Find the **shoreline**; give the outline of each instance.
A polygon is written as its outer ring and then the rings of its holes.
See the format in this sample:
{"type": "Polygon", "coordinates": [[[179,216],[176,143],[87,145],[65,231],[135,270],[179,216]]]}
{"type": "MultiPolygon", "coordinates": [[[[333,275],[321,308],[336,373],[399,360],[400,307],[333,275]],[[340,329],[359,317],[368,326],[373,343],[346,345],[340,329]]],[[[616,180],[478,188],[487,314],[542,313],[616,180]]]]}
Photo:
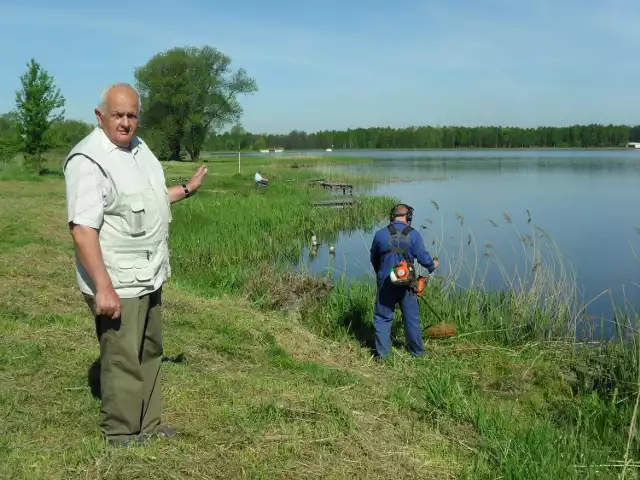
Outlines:
{"type": "MultiPolygon", "coordinates": [[[[440,151],[533,151],[537,150],[554,151],[636,151],[640,154],[640,149],[625,147],[513,147],[509,148],[505,147],[468,147],[446,148],[365,148],[343,149],[335,148],[329,152],[324,151],[321,149],[286,149],[282,152],[274,153],[266,153],[253,150],[244,150],[239,153],[243,154],[252,154],[261,155],[265,157],[276,157],[290,153],[299,153],[303,154],[307,152],[313,155],[323,155],[330,156],[335,153],[358,152],[378,152],[401,151],[431,152],[440,151]]],[[[219,151],[207,151],[202,153],[209,155],[237,155],[238,151],[229,151],[221,150],[219,151]]]]}

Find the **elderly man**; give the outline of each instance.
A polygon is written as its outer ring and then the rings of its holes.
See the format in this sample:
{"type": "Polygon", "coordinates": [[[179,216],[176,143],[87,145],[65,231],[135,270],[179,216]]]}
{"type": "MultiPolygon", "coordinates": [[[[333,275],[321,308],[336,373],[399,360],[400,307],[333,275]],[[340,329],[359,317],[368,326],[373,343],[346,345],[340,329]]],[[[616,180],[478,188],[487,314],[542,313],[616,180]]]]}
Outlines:
{"type": "Polygon", "coordinates": [[[106,89],[95,112],[99,126],[78,143],[67,156],[64,166],[69,226],[76,252],[76,280],[95,319],[100,348],[101,403],[100,426],[103,435],[110,443],[126,445],[148,440],[152,436],[171,436],[177,432],[173,427],[161,424],[161,362],[163,351],[161,320],[162,287],[170,275],[168,236],[171,218],[170,205],[193,194],[200,186],[208,170],[201,166],[187,184],[166,188],[163,168],[149,147],[135,135],[140,116],[140,99],[137,91],[127,84],[116,84],[106,89]]]}
{"type": "Polygon", "coordinates": [[[254,176],[254,182],[259,186],[268,186],[268,182],[269,183],[267,178],[262,176],[262,171],[258,170],[254,176]]]}

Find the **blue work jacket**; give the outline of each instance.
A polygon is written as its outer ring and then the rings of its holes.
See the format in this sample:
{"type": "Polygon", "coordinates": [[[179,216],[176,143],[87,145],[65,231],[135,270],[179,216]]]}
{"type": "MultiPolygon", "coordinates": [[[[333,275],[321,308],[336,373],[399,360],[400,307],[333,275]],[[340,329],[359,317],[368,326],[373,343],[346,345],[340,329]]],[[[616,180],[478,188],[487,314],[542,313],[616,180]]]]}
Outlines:
{"type": "MultiPolygon", "coordinates": [[[[403,258],[402,254],[393,252],[386,253],[390,248],[390,232],[386,226],[376,232],[370,250],[370,260],[376,274],[377,282],[380,286],[388,276],[391,269],[400,262],[403,258]]],[[[434,260],[426,249],[421,234],[416,230],[412,228],[405,240],[405,245],[408,263],[412,263],[416,259],[418,263],[427,269],[431,273],[435,270],[434,260]]],[[[395,220],[393,224],[399,234],[407,225],[401,221],[395,220]]]]}

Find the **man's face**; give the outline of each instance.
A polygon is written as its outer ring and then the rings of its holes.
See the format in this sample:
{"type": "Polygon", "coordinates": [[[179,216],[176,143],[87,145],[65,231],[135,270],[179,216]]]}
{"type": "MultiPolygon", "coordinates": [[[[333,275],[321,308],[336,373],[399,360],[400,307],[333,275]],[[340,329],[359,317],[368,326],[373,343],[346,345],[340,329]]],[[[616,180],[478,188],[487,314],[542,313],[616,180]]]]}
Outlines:
{"type": "Polygon", "coordinates": [[[138,125],[138,98],[136,92],[126,87],[118,86],[111,89],[108,94],[105,111],[98,109],[95,110],[97,121],[111,142],[120,147],[124,148],[128,148],[134,135],[138,125]]]}

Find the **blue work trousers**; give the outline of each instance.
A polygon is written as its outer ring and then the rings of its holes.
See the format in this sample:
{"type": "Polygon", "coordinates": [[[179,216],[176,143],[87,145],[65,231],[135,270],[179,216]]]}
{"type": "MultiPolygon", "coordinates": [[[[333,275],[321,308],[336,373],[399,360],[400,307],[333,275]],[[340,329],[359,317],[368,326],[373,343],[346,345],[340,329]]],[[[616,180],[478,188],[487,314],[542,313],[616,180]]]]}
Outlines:
{"type": "Polygon", "coordinates": [[[391,330],[395,306],[400,303],[403,320],[406,343],[408,351],[415,356],[420,356],[424,354],[424,346],[421,329],[417,295],[408,287],[393,285],[388,278],[383,283],[378,285],[378,294],[373,319],[377,355],[382,358],[391,352],[391,330]]]}

